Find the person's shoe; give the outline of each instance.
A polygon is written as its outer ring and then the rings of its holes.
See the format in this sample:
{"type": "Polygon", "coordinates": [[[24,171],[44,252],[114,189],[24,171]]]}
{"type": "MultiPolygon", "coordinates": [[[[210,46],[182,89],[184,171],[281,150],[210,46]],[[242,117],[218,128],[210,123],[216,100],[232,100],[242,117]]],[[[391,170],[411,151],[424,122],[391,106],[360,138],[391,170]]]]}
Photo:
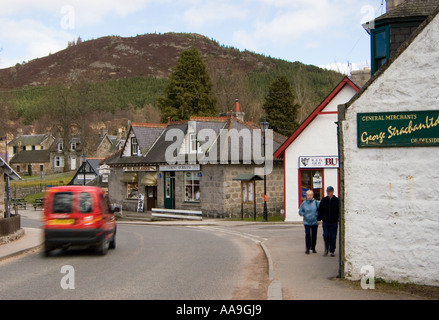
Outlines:
{"type": "Polygon", "coordinates": [[[309,254],[310,253],[308,249],[307,251],[306,249],[305,254],[309,254]]]}
{"type": "Polygon", "coordinates": [[[314,248],[312,251],[313,253],[317,253],[317,252],[314,248]]]}
{"type": "Polygon", "coordinates": [[[332,252],[331,254],[330,252],[330,256],[333,257],[336,255],[332,252]]]}
{"type": "Polygon", "coordinates": [[[325,251],[323,255],[323,256],[327,256],[328,255],[328,251],[325,251]]]}

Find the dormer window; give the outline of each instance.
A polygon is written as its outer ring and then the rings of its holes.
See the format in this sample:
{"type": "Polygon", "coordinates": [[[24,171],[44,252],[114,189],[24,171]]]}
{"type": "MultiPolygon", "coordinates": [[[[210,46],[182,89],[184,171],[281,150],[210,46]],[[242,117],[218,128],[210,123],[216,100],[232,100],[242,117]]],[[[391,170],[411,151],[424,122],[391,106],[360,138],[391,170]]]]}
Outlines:
{"type": "Polygon", "coordinates": [[[198,140],[197,142],[197,137],[196,133],[192,133],[190,134],[189,135],[189,153],[196,153],[200,146],[198,140]]]}
{"type": "Polygon", "coordinates": [[[372,52],[372,74],[376,72],[381,66],[385,64],[388,59],[390,54],[389,31],[389,27],[381,27],[383,28],[378,28],[372,31],[371,37],[372,43],[371,42],[372,52]]]}
{"type": "Polygon", "coordinates": [[[133,137],[132,139],[131,137],[131,154],[132,156],[136,156],[139,155],[139,148],[137,138],[133,137]]]}
{"type": "Polygon", "coordinates": [[[58,143],[58,150],[59,152],[63,151],[63,143],[58,143]]]}
{"type": "Polygon", "coordinates": [[[71,149],[70,147],[71,151],[75,151],[76,149],[76,143],[71,143],[71,149]]]}

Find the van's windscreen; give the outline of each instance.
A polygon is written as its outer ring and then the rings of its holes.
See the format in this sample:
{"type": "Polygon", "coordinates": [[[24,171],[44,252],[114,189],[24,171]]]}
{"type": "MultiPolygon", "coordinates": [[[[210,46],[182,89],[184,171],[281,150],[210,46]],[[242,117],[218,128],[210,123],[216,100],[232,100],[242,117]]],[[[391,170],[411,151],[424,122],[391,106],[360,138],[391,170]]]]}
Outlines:
{"type": "Polygon", "coordinates": [[[55,213],[71,213],[72,211],[72,207],[73,193],[69,192],[59,192],[54,195],[53,201],[52,212],[55,213]]]}

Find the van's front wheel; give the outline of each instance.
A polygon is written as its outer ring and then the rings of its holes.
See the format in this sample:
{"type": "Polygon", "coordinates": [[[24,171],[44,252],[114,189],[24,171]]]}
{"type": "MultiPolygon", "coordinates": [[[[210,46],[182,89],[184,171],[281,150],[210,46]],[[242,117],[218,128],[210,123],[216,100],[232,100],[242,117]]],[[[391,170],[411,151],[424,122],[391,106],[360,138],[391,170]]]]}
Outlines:
{"type": "Polygon", "coordinates": [[[114,235],[112,240],[110,241],[109,246],[110,249],[115,249],[116,247],[116,235],[114,235]]]}
{"type": "Polygon", "coordinates": [[[97,247],[97,252],[102,255],[106,255],[108,252],[109,247],[109,243],[107,239],[104,239],[97,247]]]}

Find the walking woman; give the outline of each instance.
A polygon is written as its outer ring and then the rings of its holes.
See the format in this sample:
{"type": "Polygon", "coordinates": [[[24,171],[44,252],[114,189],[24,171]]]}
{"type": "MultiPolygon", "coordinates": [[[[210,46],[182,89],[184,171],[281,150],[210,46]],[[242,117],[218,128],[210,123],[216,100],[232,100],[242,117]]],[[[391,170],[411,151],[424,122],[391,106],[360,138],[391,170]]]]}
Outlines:
{"type": "Polygon", "coordinates": [[[305,229],[305,239],[306,249],[305,253],[309,254],[311,249],[316,254],[315,245],[316,247],[317,236],[318,222],[317,220],[318,216],[318,212],[319,202],[314,199],[314,193],[311,189],[306,192],[306,199],[301,205],[299,211],[299,215],[303,217],[303,221],[305,229]]]}

